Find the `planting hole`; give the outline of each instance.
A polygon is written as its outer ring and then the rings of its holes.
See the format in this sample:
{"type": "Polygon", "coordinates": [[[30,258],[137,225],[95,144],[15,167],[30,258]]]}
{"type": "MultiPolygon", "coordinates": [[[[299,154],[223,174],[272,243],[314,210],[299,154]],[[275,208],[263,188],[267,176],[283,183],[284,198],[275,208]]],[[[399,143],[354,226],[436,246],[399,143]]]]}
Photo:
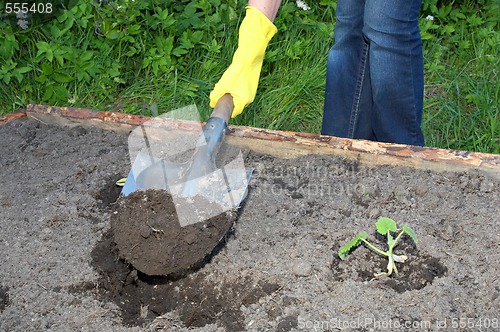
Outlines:
{"type": "Polygon", "coordinates": [[[105,180],[105,184],[95,196],[99,208],[102,209],[108,208],[108,207],[116,202],[121,192],[122,188],[115,183],[123,177],[119,174],[110,177],[105,180]]]}
{"type": "MultiPolygon", "coordinates": [[[[181,278],[176,279],[161,277],[149,277],[135,270],[128,264],[118,258],[118,251],[112,239],[111,233],[107,232],[93,250],[92,255],[93,263],[100,276],[98,282],[91,291],[96,293],[103,300],[112,301],[122,309],[122,319],[126,325],[142,325],[152,321],[158,316],[175,310],[186,327],[200,327],[209,324],[221,324],[229,331],[238,331],[244,329],[244,317],[240,309],[241,305],[248,306],[258,302],[260,298],[271,294],[280,288],[278,284],[261,280],[254,280],[250,277],[236,278],[229,276],[219,276],[215,278],[200,272],[181,278]]],[[[89,287],[82,287],[82,291],[88,291],[89,287]]]]}
{"type": "Polygon", "coordinates": [[[357,281],[374,281],[377,286],[383,285],[391,288],[400,293],[412,290],[419,290],[432,283],[435,278],[445,276],[448,270],[438,259],[416,250],[410,243],[403,241],[396,251],[404,253],[408,256],[408,260],[404,263],[396,263],[398,268],[399,273],[386,278],[374,279],[374,273],[387,271],[387,259],[376,254],[364,247],[360,247],[354,250],[353,254],[341,261],[336,255],[332,262],[332,270],[335,281],[344,281],[348,279],[353,279],[357,281]]]}

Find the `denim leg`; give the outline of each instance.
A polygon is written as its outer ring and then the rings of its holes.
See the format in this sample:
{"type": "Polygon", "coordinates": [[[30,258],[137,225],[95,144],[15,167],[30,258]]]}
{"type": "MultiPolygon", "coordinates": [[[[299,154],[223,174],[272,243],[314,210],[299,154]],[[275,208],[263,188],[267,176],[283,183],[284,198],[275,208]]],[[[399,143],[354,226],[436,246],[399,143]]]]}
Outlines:
{"type": "Polygon", "coordinates": [[[339,0],[336,13],[335,42],[328,55],[326,86],[322,133],[328,135],[416,145],[424,145],[424,139],[421,128],[423,96],[423,65],[422,46],[418,24],[418,16],[421,0],[339,0]]]}
{"type": "Polygon", "coordinates": [[[370,44],[369,52],[370,74],[373,103],[371,112],[372,120],[372,127],[377,141],[401,143],[416,145],[424,145],[424,139],[420,125],[421,125],[423,101],[423,66],[422,43],[420,36],[418,21],[418,14],[422,0],[366,0],[363,32],[370,44]]]}
{"type": "Polygon", "coordinates": [[[335,42],[328,55],[326,82],[324,111],[322,127],[322,134],[341,137],[371,139],[375,139],[371,126],[371,100],[370,73],[368,59],[369,45],[362,34],[365,0],[338,0],[336,12],[336,21],[334,34],[335,42]]]}

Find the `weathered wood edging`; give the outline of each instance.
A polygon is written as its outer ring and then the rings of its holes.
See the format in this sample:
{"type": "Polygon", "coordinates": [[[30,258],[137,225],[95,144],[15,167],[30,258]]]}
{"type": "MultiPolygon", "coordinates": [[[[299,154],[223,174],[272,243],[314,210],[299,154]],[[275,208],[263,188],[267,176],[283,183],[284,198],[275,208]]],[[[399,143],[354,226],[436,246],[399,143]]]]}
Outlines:
{"type": "MultiPolygon", "coordinates": [[[[411,167],[436,171],[469,171],[474,170],[500,179],[500,155],[474,152],[412,146],[333,137],[316,134],[262,129],[240,126],[230,126],[227,138],[227,142],[262,153],[270,154],[283,158],[293,158],[300,155],[315,154],[327,154],[338,155],[357,160],[362,164],[373,165],[393,165],[411,167]]],[[[98,111],[89,109],[38,105],[29,105],[26,109],[0,117],[0,125],[27,116],[45,123],[64,125],[87,125],[100,127],[117,131],[129,131],[135,127],[146,123],[151,117],[113,112],[98,111]]],[[[163,119],[158,122],[167,129],[182,130],[195,130],[199,129],[199,124],[191,121],[163,119]]]]}

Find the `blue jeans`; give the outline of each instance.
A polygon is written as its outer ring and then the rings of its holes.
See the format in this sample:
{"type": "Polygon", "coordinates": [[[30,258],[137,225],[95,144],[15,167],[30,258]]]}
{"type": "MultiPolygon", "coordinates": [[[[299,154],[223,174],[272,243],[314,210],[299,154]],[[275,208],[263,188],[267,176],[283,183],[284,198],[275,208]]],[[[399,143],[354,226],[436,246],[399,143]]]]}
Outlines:
{"type": "Polygon", "coordinates": [[[418,19],[421,0],[338,0],[336,12],[336,22],[334,34],[335,42],[328,55],[325,100],[322,133],[326,135],[373,140],[385,142],[409,144],[422,146],[424,142],[421,124],[423,101],[423,66],[422,43],[419,30],[418,19]]]}

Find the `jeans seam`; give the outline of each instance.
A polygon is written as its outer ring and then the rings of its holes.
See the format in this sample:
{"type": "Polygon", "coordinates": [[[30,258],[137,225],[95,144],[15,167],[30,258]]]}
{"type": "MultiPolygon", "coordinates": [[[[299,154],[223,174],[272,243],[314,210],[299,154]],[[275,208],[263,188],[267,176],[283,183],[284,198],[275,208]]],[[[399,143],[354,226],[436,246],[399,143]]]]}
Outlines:
{"type": "MultiPolygon", "coordinates": [[[[415,75],[413,65],[413,50],[411,47],[411,31],[407,28],[408,33],[407,40],[408,45],[408,49],[410,49],[410,58],[409,56],[410,61],[409,66],[411,74],[411,87],[412,97],[413,103],[411,103],[412,112],[411,117],[413,120],[411,125],[411,129],[412,143],[410,144],[417,144],[417,128],[416,107],[415,103],[416,101],[414,75],[415,75]]],[[[411,25],[408,19],[407,21],[407,25],[411,25]]]]}
{"type": "Polygon", "coordinates": [[[348,132],[347,134],[348,138],[353,138],[358,118],[359,112],[359,108],[361,97],[362,90],[365,77],[366,65],[368,60],[368,56],[369,44],[363,41],[363,46],[360,59],[360,67],[357,78],[356,83],[356,89],[354,93],[353,104],[351,111],[351,115],[350,119],[348,132]]]}

